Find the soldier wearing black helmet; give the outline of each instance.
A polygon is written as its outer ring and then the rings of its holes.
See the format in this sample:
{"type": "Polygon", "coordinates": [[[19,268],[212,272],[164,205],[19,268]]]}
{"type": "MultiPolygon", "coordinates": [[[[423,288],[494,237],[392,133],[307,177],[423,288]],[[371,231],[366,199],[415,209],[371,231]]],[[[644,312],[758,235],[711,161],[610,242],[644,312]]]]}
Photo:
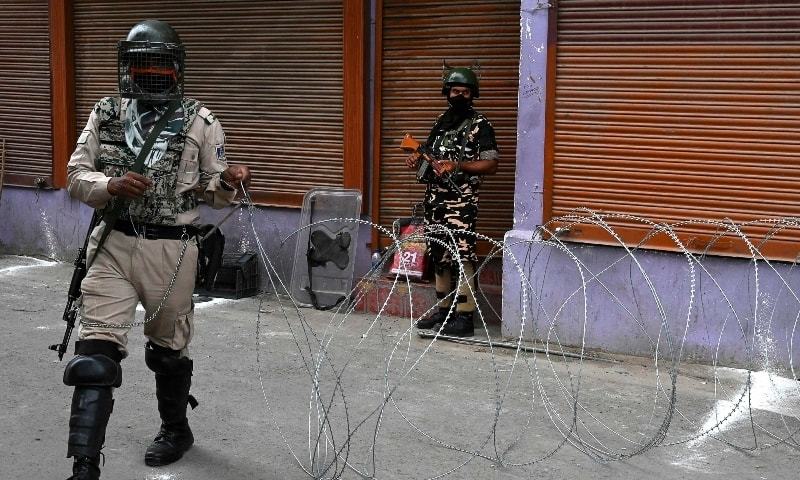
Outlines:
{"type": "Polygon", "coordinates": [[[162,423],[158,434],[145,453],[145,463],[152,466],[166,465],[179,459],[194,441],[186,416],[187,404],[197,405],[189,393],[193,366],[187,350],[193,333],[193,293],[197,253],[194,224],[198,221],[198,195],[216,209],[232,203],[239,187],[246,188],[251,176],[246,166],[228,166],[225,155],[225,136],[219,121],[200,102],[183,96],[185,50],[176,32],[169,24],[156,20],[146,20],[135,25],[118,47],[118,72],[119,96],[102,98],[94,107],[68,164],[69,194],[102,212],[102,221],[91,234],[87,255],[89,269],[81,285],[82,296],[81,325],[73,359],[65,366],[64,383],[74,387],[70,416],[67,457],[74,457],[72,480],[94,480],[100,477],[99,460],[113,403],[113,390],[122,384],[121,360],[127,356],[127,333],[134,324],[135,309],[140,302],[145,307],[145,363],[155,374],[157,404],[162,423]]]}
{"type": "MultiPolygon", "coordinates": [[[[437,177],[427,185],[424,202],[426,225],[440,225],[449,228],[451,235],[433,235],[438,241],[429,241],[428,250],[435,266],[435,281],[438,309],[432,315],[417,322],[417,327],[425,329],[437,328],[442,325],[441,333],[456,336],[470,336],[474,334],[473,313],[476,308],[473,279],[477,260],[475,231],[478,209],[479,189],[483,176],[496,173],[499,156],[493,127],[486,117],[473,109],[473,100],[479,97],[479,80],[471,68],[452,68],[444,71],[442,93],[447,99],[449,108],[438,117],[427,139],[427,145],[439,160],[432,163],[437,177]],[[456,292],[452,287],[462,268],[467,281],[462,282],[456,292]],[[446,246],[455,242],[461,262],[461,267],[446,246]],[[456,314],[445,323],[454,300],[456,314]]],[[[407,158],[407,167],[416,169],[420,160],[412,155],[407,158]]]]}

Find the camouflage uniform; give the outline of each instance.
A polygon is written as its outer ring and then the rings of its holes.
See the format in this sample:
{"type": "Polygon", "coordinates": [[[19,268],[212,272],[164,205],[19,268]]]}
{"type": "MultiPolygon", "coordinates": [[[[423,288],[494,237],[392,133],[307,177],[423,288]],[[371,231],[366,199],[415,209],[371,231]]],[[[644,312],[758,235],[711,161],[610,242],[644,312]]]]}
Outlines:
{"type": "MultiPolygon", "coordinates": [[[[449,111],[439,116],[428,137],[427,144],[439,159],[466,162],[489,159],[497,159],[498,155],[494,130],[491,124],[485,116],[469,108],[465,116],[456,117],[449,111]]],[[[424,200],[426,225],[442,225],[451,230],[464,230],[475,233],[478,209],[479,189],[482,178],[478,175],[470,175],[464,172],[452,175],[454,183],[461,189],[462,194],[455,190],[450,183],[440,180],[428,184],[424,200]]],[[[459,254],[464,261],[477,262],[477,257],[475,251],[476,237],[467,233],[454,232],[452,238],[448,235],[434,235],[446,244],[451,244],[454,238],[457,244],[459,254]]],[[[429,253],[437,270],[453,267],[453,258],[449,251],[438,242],[429,242],[429,253]]]]}
{"type": "MultiPolygon", "coordinates": [[[[132,324],[137,303],[141,302],[149,315],[161,305],[158,316],[144,326],[145,334],[153,344],[173,350],[185,351],[193,332],[193,312],[192,297],[196,268],[197,248],[195,240],[189,240],[179,273],[167,301],[162,306],[160,301],[175,270],[183,242],[179,240],[132,237],[114,229],[109,235],[82,283],[83,322],[79,334],[79,340],[101,340],[113,342],[125,356],[128,328],[114,326],[132,324]]],[[[202,194],[207,204],[217,209],[229,205],[237,192],[224,189],[219,176],[227,167],[224,149],[224,132],[212,113],[195,100],[184,97],[181,102],[183,117],[182,128],[169,139],[164,156],[142,171],[153,183],[141,198],[129,201],[115,224],[174,226],[197,224],[199,216],[197,195],[202,194]]],[[[136,156],[125,141],[124,119],[131,100],[106,96],[95,105],[68,165],[69,194],[95,208],[109,209],[123,199],[111,196],[107,189],[108,179],[123,175],[133,167],[136,156]]],[[[93,232],[88,245],[87,258],[93,258],[105,223],[101,223],[93,232]]]]}

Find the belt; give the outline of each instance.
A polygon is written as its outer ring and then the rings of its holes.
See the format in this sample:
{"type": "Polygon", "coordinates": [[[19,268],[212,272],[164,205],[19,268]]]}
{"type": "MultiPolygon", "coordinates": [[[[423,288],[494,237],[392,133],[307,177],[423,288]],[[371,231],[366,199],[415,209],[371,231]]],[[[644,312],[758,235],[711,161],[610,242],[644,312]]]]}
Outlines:
{"type": "Polygon", "coordinates": [[[185,235],[190,237],[194,236],[198,233],[198,229],[191,225],[179,225],[175,226],[139,223],[135,223],[125,219],[119,219],[112,228],[129,236],[136,236],[151,240],[164,239],[181,239],[185,235]]]}

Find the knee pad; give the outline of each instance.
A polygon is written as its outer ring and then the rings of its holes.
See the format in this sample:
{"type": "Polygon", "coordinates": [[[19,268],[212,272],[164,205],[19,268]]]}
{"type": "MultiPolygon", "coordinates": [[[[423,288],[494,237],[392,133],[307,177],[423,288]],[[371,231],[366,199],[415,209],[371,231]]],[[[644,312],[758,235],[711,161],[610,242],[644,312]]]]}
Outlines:
{"type": "Polygon", "coordinates": [[[76,341],[76,356],[71,359],[66,366],[63,377],[64,384],[71,386],[85,386],[118,387],[122,385],[122,375],[120,363],[122,355],[113,342],[97,340],[76,341]]]}
{"type": "Polygon", "coordinates": [[[156,345],[149,341],[145,344],[145,362],[148,368],[158,375],[173,376],[191,374],[193,367],[193,361],[186,357],[180,357],[180,351],[174,350],[156,345]]]}

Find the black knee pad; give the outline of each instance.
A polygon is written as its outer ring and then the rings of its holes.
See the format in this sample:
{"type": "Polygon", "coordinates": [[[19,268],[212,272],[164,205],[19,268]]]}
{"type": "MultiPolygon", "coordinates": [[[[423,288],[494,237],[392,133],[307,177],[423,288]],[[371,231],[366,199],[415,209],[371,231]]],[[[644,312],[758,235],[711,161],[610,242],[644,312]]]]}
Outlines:
{"type": "Polygon", "coordinates": [[[148,341],[145,346],[145,360],[147,367],[158,375],[175,376],[191,374],[193,367],[193,361],[185,357],[180,357],[180,351],[174,350],[156,345],[148,341]]]}
{"type": "Polygon", "coordinates": [[[122,380],[122,375],[120,363],[122,356],[115,343],[101,340],[76,341],[76,356],[71,359],[66,366],[63,377],[63,382],[69,386],[84,386],[117,387],[121,386],[122,380]]]}

